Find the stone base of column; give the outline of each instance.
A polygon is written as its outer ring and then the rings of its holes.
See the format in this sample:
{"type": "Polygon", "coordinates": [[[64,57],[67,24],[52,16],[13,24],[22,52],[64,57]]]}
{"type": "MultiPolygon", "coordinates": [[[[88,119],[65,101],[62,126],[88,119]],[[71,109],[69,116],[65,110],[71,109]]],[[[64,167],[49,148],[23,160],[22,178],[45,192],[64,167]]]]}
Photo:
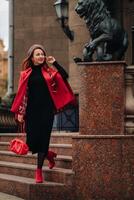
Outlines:
{"type": "Polygon", "coordinates": [[[125,62],[121,61],[114,61],[112,62],[103,62],[81,63],[78,64],[79,74],[79,102],[80,108],[80,134],[93,135],[119,135],[124,134],[124,117],[125,99],[124,74],[124,70],[125,62]]]}
{"type": "Polygon", "coordinates": [[[134,197],[134,136],[101,136],[97,135],[95,136],[81,135],[79,136],[73,137],[73,169],[75,173],[74,191],[76,192],[76,200],[101,200],[103,199],[108,200],[132,200],[134,197]]]}

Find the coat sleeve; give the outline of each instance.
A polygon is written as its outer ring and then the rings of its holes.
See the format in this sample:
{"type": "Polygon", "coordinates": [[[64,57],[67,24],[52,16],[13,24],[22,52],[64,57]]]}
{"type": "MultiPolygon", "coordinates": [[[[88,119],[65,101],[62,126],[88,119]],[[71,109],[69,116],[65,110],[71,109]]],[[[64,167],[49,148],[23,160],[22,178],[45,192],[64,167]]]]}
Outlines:
{"type": "Polygon", "coordinates": [[[27,98],[27,90],[26,93],[23,98],[21,105],[20,105],[18,110],[18,114],[25,115],[26,111],[27,103],[28,96],[27,98]]]}
{"type": "MultiPolygon", "coordinates": [[[[20,105],[18,110],[18,114],[25,115],[27,104],[27,97],[28,99],[27,93],[28,89],[27,87],[26,92],[23,98],[21,105],[20,105]]],[[[21,72],[20,78],[18,86],[18,91],[19,89],[19,88],[23,80],[23,72],[21,72]]]]}
{"type": "Polygon", "coordinates": [[[53,64],[57,69],[60,74],[65,81],[68,77],[68,74],[60,64],[59,66],[59,64],[56,60],[53,64]]]}
{"type": "MultiPolygon", "coordinates": [[[[19,107],[17,112],[15,113],[18,114],[25,115],[26,108],[27,104],[27,89],[26,92],[19,107]]],[[[22,83],[23,79],[24,75],[23,77],[23,72],[21,72],[18,84],[18,88],[17,92],[18,92],[22,83]]],[[[12,106],[13,107],[15,103],[16,99],[16,97],[13,102],[12,106]]],[[[11,107],[11,112],[12,110],[12,109],[11,107]]],[[[17,97],[17,94],[16,95],[17,97]]]]}

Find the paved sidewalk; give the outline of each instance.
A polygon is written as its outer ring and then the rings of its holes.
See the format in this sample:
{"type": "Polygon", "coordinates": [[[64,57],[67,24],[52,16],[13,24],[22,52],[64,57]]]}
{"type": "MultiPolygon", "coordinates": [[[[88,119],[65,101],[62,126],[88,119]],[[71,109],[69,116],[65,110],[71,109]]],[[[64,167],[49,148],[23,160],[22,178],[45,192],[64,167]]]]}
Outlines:
{"type": "Polygon", "coordinates": [[[16,197],[17,196],[14,196],[3,193],[0,192],[0,200],[24,200],[24,199],[16,197]]]}

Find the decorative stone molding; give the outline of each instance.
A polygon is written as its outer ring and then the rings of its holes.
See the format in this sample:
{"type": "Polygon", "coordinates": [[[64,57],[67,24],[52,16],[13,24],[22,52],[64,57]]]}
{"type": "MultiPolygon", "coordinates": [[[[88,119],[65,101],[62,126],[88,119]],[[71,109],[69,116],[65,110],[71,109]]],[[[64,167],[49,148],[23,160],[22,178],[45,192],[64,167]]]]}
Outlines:
{"type": "Polygon", "coordinates": [[[127,66],[125,70],[125,80],[126,94],[126,98],[125,115],[125,124],[126,134],[134,134],[134,66],[127,66]]]}

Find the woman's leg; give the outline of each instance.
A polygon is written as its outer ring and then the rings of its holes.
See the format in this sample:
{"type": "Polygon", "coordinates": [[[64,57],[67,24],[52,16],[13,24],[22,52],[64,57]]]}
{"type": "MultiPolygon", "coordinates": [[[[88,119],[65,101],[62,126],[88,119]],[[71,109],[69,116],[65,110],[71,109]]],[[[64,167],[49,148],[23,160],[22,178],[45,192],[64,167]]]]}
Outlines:
{"type": "Polygon", "coordinates": [[[37,156],[37,166],[35,178],[36,179],[36,183],[42,183],[43,182],[42,167],[44,162],[45,156],[46,158],[46,153],[39,152],[37,156]]]}
{"type": "Polygon", "coordinates": [[[42,169],[42,168],[46,155],[45,153],[39,152],[37,158],[37,167],[38,169],[42,169]]]}
{"type": "Polygon", "coordinates": [[[54,158],[58,155],[54,152],[49,150],[48,151],[46,158],[48,159],[49,163],[48,167],[49,165],[49,169],[52,169],[55,165],[55,163],[54,158]]]}

